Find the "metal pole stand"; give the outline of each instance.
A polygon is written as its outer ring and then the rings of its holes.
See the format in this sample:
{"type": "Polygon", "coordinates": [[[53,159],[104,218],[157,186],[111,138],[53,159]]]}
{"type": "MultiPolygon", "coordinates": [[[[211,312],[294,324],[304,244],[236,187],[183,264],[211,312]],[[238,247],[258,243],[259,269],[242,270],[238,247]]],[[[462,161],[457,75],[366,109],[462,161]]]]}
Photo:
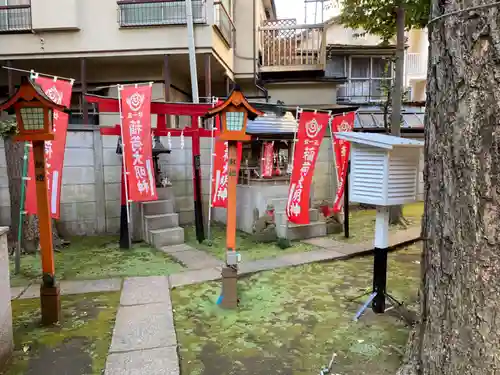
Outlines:
{"type": "Polygon", "coordinates": [[[381,314],[387,311],[386,306],[386,299],[391,303],[390,309],[397,305],[402,306],[403,304],[387,293],[387,279],[389,236],[389,207],[382,207],[377,207],[375,230],[375,249],[373,269],[373,287],[371,291],[353,299],[352,301],[369,294],[369,298],[357,312],[353,321],[357,321],[371,304],[373,311],[377,314],[381,314]]]}

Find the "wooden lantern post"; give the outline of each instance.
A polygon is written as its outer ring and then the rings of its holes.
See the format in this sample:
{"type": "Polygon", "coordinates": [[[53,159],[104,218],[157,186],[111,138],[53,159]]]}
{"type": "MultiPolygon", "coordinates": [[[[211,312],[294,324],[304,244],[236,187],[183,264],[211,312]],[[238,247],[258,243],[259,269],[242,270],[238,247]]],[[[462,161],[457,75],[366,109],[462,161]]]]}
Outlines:
{"type": "Polygon", "coordinates": [[[238,142],[246,142],[252,138],[246,134],[247,120],[249,119],[253,120],[257,117],[263,115],[263,113],[254,108],[249,104],[238,86],[235,86],[228,99],[223,103],[207,113],[204,117],[209,118],[219,115],[221,118],[221,126],[219,139],[228,142],[228,181],[227,194],[226,247],[226,264],[222,271],[222,281],[223,279],[221,307],[231,309],[236,308],[238,304],[237,287],[237,266],[240,259],[239,255],[236,251],[236,207],[238,174],[237,163],[237,146],[238,142]]]}
{"type": "Polygon", "coordinates": [[[14,141],[25,141],[32,142],[33,150],[36,182],[37,212],[39,220],[40,243],[43,277],[40,291],[42,320],[42,325],[51,325],[60,321],[60,291],[55,279],[54,253],[52,239],[52,225],[49,207],[45,165],[45,141],[54,141],[54,135],[52,131],[53,121],[53,114],[55,110],[65,112],[65,107],[57,104],[47,97],[41,89],[29,79],[24,76],[22,82],[16,93],[0,106],[0,110],[15,112],[18,126],[18,133],[15,137],[14,141]]]}

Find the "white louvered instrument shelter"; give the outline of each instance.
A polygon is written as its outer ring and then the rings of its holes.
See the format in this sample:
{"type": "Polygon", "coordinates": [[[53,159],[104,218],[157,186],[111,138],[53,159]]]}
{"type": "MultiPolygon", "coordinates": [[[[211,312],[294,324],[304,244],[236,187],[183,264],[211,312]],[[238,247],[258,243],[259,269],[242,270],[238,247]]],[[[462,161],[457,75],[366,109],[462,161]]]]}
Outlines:
{"type": "Polygon", "coordinates": [[[383,206],[403,205],[417,201],[419,197],[418,187],[419,183],[419,167],[422,150],[424,142],[382,134],[349,132],[334,133],[337,138],[351,142],[351,168],[349,190],[349,200],[352,202],[383,206]]]}

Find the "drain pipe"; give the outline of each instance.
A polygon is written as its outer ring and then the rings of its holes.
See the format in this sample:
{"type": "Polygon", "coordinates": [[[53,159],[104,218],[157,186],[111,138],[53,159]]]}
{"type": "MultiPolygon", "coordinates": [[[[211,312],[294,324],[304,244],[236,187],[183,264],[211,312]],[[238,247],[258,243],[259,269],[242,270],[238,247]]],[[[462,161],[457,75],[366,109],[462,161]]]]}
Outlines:
{"type": "Polygon", "coordinates": [[[193,103],[199,103],[198,79],[197,74],[196,53],[195,46],[194,23],[193,13],[192,2],[191,0],[185,0],[186,12],[186,18],[188,37],[188,49],[189,55],[190,75],[191,79],[192,99],[193,103]]]}
{"type": "Polygon", "coordinates": [[[257,89],[263,92],[265,96],[266,102],[267,104],[269,101],[269,94],[267,89],[263,87],[258,84],[257,75],[257,62],[258,64],[257,55],[257,49],[256,45],[257,39],[257,19],[256,10],[257,12],[256,1],[258,0],[253,0],[253,58],[254,80],[254,84],[257,89]]]}

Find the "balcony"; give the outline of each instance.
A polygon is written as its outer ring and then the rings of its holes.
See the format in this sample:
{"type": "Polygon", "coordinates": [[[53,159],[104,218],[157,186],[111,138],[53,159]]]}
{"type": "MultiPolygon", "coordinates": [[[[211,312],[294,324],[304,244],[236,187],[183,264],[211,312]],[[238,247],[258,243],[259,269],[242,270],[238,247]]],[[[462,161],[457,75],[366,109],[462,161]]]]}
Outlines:
{"type": "Polygon", "coordinates": [[[427,55],[419,53],[407,53],[407,59],[406,64],[407,74],[409,78],[420,78],[425,79],[427,75],[427,55]]]}
{"type": "Polygon", "coordinates": [[[326,46],[323,25],[296,25],[296,20],[278,20],[274,21],[266,21],[263,26],[259,28],[259,34],[262,57],[261,72],[280,72],[324,70],[325,66],[326,46]]]}
{"type": "MultiPolygon", "coordinates": [[[[121,27],[147,27],[152,26],[181,25],[186,24],[187,20],[186,15],[186,6],[184,0],[173,1],[171,0],[121,0],[117,2],[118,6],[118,22],[121,27]]],[[[193,17],[194,23],[206,23],[206,6],[204,0],[192,0],[193,12],[193,17]]]]}
{"type": "Polygon", "coordinates": [[[0,33],[7,33],[30,32],[32,28],[31,9],[30,0],[19,0],[17,5],[12,5],[0,6],[0,33]]]}
{"type": "Polygon", "coordinates": [[[218,32],[219,32],[230,48],[232,48],[234,40],[235,28],[232,18],[228,11],[222,2],[216,1],[214,4],[214,14],[215,26],[218,32]]]}

